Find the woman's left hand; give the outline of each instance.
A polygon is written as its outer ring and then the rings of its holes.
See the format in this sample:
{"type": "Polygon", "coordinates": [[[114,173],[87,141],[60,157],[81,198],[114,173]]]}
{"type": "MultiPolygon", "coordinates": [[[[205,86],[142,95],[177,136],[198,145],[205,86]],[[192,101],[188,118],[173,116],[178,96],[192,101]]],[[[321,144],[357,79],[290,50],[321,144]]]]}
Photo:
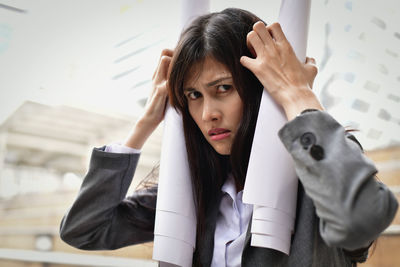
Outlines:
{"type": "Polygon", "coordinates": [[[322,110],[322,106],[317,98],[311,90],[313,83],[317,73],[317,68],[315,65],[315,60],[311,58],[307,58],[306,63],[301,63],[296,56],[290,44],[284,34],[279,23],[275,23],[269,26],[265,26],[263,22],[260,21],[254,24],[253,29],[247,36],[247,44],[250,50],[255,57],[253,58],[242,56],[240,60],[242,65],[252,71],[275,101],[282,106],[289,121],[302,111],[310,108],[322,110]]]}

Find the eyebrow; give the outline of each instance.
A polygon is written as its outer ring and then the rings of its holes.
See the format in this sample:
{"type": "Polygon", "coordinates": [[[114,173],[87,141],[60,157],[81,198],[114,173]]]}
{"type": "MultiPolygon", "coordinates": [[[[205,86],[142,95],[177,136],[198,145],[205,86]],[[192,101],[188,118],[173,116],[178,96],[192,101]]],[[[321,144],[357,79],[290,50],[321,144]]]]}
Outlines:
{"type": "Polygon", "coordinates": [[[228,79],[232,79],[232,77],[230,76],[226,76],[228,77],[223,77],[211,82],[207,83],[206,86],[209,87],[213,86],[223,81],[228,79]]]}
{"type": "MultiPolygon", "coordinates": [[[[210,82],[206,84],[207,87],[211,87],[214,86],[219,83],[225,80],[232,79],[232,76],[226,76],[210,82]]],[[[195,89],[190,87],[189,88],[185,88],[184,90],[185,92],[188,91],[194,91],[195,89]]]]}

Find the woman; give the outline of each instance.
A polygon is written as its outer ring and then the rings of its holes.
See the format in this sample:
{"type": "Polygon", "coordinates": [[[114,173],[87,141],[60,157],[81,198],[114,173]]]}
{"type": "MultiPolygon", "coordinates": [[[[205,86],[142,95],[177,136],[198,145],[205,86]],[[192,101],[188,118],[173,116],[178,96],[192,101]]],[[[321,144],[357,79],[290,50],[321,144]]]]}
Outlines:
{"type": "Polygon", "coordinates": [[[241,9],[227,9],[221,12],[204,15],[195,20],[182,34],[175,50],[164,50],[153,78],[153,90],[143,115],[138,121],[123,146],[107,146],[93,151],[90,167],[77,199],[64,217],[60,229],[62,239],[73,246],[83,249],[113,249],[152,240],[157,188],[151,187],[124,198],[139,158],[139,151],[148,137],[163,119],[168,93],[171,104],[181,112],[197,211],[197,242],[193,260],[194,266],[348,266],[366,259],[369,246],[390,223],[397,209],[397,202],[388,189],[374,179],[376,170],[372,163],[362,155],[362,150],[355,138],[346,132],[323,108],[311,90],[317,71],[314,60],[308,58],[305,64],[299,62],[278,23],[267,26],[254,15],[241,9]],[[249,226],[252,207],[243,203],[241,197],[263,87],[281,105],[289,121],[279,132],[280,138],[293,157],[300,182],[297,204],[296,223],[289,256],[270,249],[249,246],[249,226]]]}

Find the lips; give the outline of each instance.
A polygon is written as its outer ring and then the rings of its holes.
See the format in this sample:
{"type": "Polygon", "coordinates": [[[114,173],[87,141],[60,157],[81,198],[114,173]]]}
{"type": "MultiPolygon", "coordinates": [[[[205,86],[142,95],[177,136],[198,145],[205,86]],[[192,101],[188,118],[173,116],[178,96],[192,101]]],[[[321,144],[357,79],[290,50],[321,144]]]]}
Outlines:
{"type": "Polygon", "coordinates": [[[231,132],[232,131],[222,128],[214,128],[208,131],[208,135],[210,136],[210,139],[216,141],[221,140],[230,136],[231,132]]]}

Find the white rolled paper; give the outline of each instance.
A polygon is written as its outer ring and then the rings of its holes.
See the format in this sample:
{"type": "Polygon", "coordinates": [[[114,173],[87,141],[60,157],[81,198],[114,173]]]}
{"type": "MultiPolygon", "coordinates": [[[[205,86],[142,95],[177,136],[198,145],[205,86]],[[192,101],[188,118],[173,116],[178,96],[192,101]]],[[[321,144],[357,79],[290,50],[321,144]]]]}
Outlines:
{"type": "Polygon", "coordinates": [[[273,236],[256,234],[252,234],[251,241],[251,246],[269,248],[273,248],[286,254],[289,255],[290,251],[290,243],[289,246],[287,240],[283,240],[279,238],[273,236]]]}
{"type": "Polygon", "coordinates": [[[262,220],[252,220],[251,231],[252,233],[259,234],[263,234],[268,235],[275,236],[284,240],[288,240],[290,241],[291,234],[291,230],[284,225],[281,225],[276,223],[272,221],[262,220]]]}
{"type": "Polygon", "coordinates": [[[182,1],[182,5],[181,18],[182,28],[184,28],[197,17],[204,14],[208,13],[210,8],[210,0],[184,0],[182,1]]]}
{"type": "MultiPolygon", "coordinates": [[[[261,102],[248,168],[244,190],[243,199],[245,203],[253,204],[253,219],[265,220],[265,224],[257,222],[257,229],[251,229],[252,237],[250,245],[276,249],[289,255],[290,249],[290,239],[286,238],[293,232],[296,210],[298,181],[295,172],[292,159],[284,147],[277,134],[279,130],[287,121],[285,114],[264,89],[261,102]],[[277,228],[274,236],[269,235],[272,228],[277,228]],[[286,228],[279,228],[278,225],[286,225],[286,228]]],[[[288,40],[291,44],[297,56],[301,61],[305,62],[311,0],[283,0],[281,6],[278,20],[288,40]]]]}
{"type": "Polygon", "coordinates": [[[160,266],[164,267],[171,266],[171,264],[179,266],[187,267],[192,266],[192,262],[193,254],[194,250],[192,246],[180,240],[171,237],[158,235],[154,235],[153,258],[157,260],[162,259],[160,262],[160,266]]]}
{"type": "Polygon", "coordinates": [[[257,205],[253,207],[253,217],[252,215],[253,220],[262,220],[279,222],[282,225],[289,229],[293,232],[294,228],[294,224],[295,218],[290,214],[283,212],[280,210],[262,206],[257,205]]]}
{"type": "Polygon", "coordinates": [[[172,108],[168,105],[164,119],[165,121],[161,153],[160,166],[159,191],[157,197],[157,210],[174,212],[195,220],[195,212],[193,200],[188,202],[188,200],[193,199],[192,194],[192,185],[190,179],[190,174],[183,129],[183,124],[181,116],[172,108]],[[188,199],[188,194],[191,196],[188,199]],[[166,179],[163,177],[169,177],[166,179]],[[169,190],[163,190],[164,188],[169,190]]]}
{"type": "Polygon", "coordinates": [[[192,265],[192,258],[195,247],[196,233],[196,215],[191,182],[184,136],[182,118],[174,109],[168,106],[166,112],[164,120],[164,129],[161,154],[158,191],[154,234],[153,259],[160,261],[160,266],[165,267],[170,264],[187,267],[192,265]]]}
{"type": "Polygon", "coordinates": [[[196,236],[193,232],[193,225],[196,225],[196,222],[193,217],[186,217],[179,213],[171,212],[161,210],[157,210],[157,220],[155,224],[154,233],[155,235],[159,235],[173,237],[184,242],[189,244],[194,248],[196,243],[195,240],[196,236]]]}
{"type": "Polygon", "coordinates": [[[296,55],[301,62],[305,62],[307,45],[310,14],[311,0],[282,0],[278,21],[281,25],[286,37],[292,46],[294,50],[296,55]]]}

